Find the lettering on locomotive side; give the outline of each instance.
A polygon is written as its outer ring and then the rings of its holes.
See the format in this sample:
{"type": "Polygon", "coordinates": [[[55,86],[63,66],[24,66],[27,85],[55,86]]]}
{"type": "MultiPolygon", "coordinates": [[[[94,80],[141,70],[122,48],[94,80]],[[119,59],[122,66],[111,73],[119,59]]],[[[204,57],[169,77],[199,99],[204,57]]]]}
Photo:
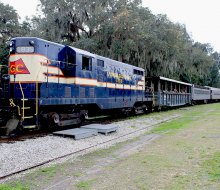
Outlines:
{"type": "Polygon", "coordinates": [[[17,74],[30,74],[29,70],[27,68],[24,63],[22,59],[21,58],[15,61],[11,62],[10,63],[10,74],[14,75],[17,74]]]}
{"type": "Polygon", "coordinates": [[[128,80],[129,81],[133,79],[129,76],[125,75],[112,72],[107,71],[109,72],[107,72],[107,77],[110,77],[115,78],[117,83],[122,83],[123,81],[121,80],[125,79],[123,80],[128,80]]]}

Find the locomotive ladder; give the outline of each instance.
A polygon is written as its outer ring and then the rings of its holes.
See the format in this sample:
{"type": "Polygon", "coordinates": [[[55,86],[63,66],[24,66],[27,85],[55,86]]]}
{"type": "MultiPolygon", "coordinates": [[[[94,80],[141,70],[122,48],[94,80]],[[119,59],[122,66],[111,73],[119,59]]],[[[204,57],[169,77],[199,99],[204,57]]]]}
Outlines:
{"type": "MultiPolygon", "coordinates": [[[[34,125],[30,125],[24,126],[24,128],[33,129],[38,127],[39,125],[38,118],[38,114],[39,110],[38,105],[39,96],[38,92],[39,88],[39,84],[38,79],[39,81],[39,75],[40,73],[44,62],[41,62],[41,65],[37,75],[36,82],[36,94],[35,105],[36,103],[35,110],[35,114],[31,116],[25,116],[25,110],[29,110],[32,108],[30,107],[25,107],[25,102],[29,101],[27,100],[29,99],[25,99],[24,94],[22,87],[19,80],[19,83],[22,95],[22,119],[21,123],[22,122],[26,119],[33,119],[34,117],[36,118],[35,123],[34,125]]],[[[46,60],[47,68],[48,66],[48,61],[51,61],[47,59],[46,60]]],[[[47,69],[47,74],[48,72],[48,67],[47,69]]]]}
{"type": "MultiPolygon", "coordinates": [[[[25,98],[24,95],[23,89],[21,84],[19,80],[20,91],[21,90],[22,97],[21,102],[22,100],[21,115],[21,123],[26,119],[32,119],[35,117],[32,115],[27,116],[25,113],[25,110],[30,110],[31,108],[32,107],[27,107],[25,106],[25,102],[26,102],[29,100],[25,98]]],[[[35,125],[27,125],[22,127],[26,128],[31,129],[38,127],[35,125]]]]}

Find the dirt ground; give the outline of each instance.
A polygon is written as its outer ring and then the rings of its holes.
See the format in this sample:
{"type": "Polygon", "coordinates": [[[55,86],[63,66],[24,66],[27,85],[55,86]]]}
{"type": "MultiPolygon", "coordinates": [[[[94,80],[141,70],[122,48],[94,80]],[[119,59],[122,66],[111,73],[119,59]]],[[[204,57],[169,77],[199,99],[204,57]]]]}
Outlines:
{"type": "MultiPolygon", "coordinates": [[[[12,180],[6,183],[21,189],[67,190],[90,189],[123,190],[168,189],[178,190],[183,189],[199,189],[211,189],[216,190],[220,189],[220,104],[210,104],[191,107],[184,109],[176,110],[181,117],[172,121],[160,125],[153,128],[151,132],[129,141],[117,144],[107,149],[103,149],[78,157],[74,157],[66,162],[39,169],[25,175],[15,180],[12,180]]],[[[164,115],[169,115],[171,111],[167,111],[164,115]]]]}

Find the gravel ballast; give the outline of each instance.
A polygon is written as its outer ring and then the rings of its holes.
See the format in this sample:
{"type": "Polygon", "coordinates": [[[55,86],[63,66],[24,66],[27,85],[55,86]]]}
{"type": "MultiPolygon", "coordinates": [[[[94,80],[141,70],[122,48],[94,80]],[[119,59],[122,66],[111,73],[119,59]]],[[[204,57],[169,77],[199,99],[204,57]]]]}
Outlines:
{"type": "Polygon", "coordinates": [[[49,135],[44,137],[40,137],[33,139],[28,139],[24,141],[20,141],[13,143],[4,143],[0,144],[0,177],[22,170],[23,170],[53,159],[82,150],[89,147],[93,146],[92,150],[96,149],[110,146],[113,144],[131,139],[138,136],[147,131],[154,125],[175,118],[179,116],[175,114],[174,115],[170,115],[170,117],[165,119],[161,118],[151,117],[138,117],[133,119],[129,119],[124,121],[115,122],[114,124],[120,127],[116,133],[112,133],[106,136],[101,134],[85,139],[75,140],[72,138],[66,138],[55,136],[49,135]],[[112,139],[116,139],[112,141],[112,139]]]}

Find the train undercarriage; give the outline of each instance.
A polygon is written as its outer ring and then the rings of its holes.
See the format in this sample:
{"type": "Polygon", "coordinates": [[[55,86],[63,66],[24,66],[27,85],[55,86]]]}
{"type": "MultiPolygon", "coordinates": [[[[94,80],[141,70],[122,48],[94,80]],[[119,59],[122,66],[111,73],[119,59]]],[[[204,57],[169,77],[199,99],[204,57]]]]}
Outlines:
{"type": "Polygon", "coordinates": [[[89,117],[93,117],[95,116],[106,115],[125,116],[141,114],[148,112],[150,103],[142,102],[138,102],[132,107],[127,107],[119,109],[111,109],[101,110],[98,106],[94,104],[90,105],[70,105],[48,106],[42,106],[37,108],[35,101],[31,100],[24,99],[18,100],[9,99],[4,103],[8,102],[6,106],[1,106],[0,111],[0,136],[3,135],[9,136],[23,130],[32,130],[47,129],[51,130],[58,129],[62,129],[69,126],[76,126],[82,124],[89,117]]]}

